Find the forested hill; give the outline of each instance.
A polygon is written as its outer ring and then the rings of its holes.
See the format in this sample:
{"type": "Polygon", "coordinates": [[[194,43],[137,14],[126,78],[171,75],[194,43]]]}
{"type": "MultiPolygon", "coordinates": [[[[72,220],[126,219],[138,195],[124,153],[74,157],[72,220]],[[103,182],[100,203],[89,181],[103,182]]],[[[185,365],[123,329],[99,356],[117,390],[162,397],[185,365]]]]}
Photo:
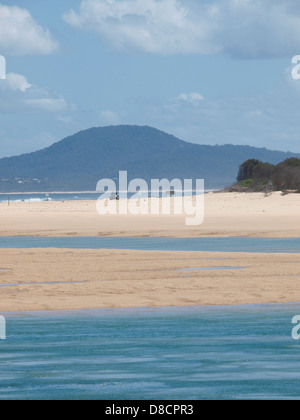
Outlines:
{"type": "Polygon", "coordinates": [[[268,193],[274,191],[281,191],[285,192],[292,191],[299,193],[300,191],[300,159],[294,158],[289,158],[276,165],[260,161],[255,159],[251,159],[245,162],[240,166],[236,184],[229,188],[228,191],[251,192],[264,192],[268,193]]]}
{"type": "Polygon", "coordinates": [[[233,184],[236,178],[240,163],[249,159],[256,159],[276,164],[290,157],[300,157],[300,155],[244,146],[223,145],[219,146],[198,145],[182,141],[171,135],[150,127],[132,126],[111,126],[113,127],[92,128],[78,133],[62,140],[45,149],[36,152],[13,157],[0,159],[0,192],[19,191],[72,191],[95,190],[98,179],[107,178],[118,178],[119,170],[127,170],[129,179],[142,178],[148,181],[152,178],[182,179],[189,178],[205,178],[205,188],[220,188],[233,184]]]}

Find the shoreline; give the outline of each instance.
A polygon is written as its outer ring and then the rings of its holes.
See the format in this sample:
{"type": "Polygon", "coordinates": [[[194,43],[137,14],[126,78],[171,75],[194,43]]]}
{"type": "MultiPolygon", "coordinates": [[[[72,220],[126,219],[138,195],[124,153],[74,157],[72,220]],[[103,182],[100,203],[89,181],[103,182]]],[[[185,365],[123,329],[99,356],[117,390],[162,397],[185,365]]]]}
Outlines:
{"type": "MultiPolygon", "coordinates": [[[[300,195],[294,194],[283,196],[278,192],[266,197],[261,193],[206,193],[204,197],[204,223],[194,226],[187,226],[185,216],[173,214],[167,215],[98,215],[96,207],[97,201],[71,201],[41,202],[0,203],[0,236],[30,236],[63,237],[99,236],[106,237],[168,237],[172,238],[207,237],[240,237],[291,238],[300,237],[300,218],[299,214],[300,204],[300,195]]],[[[161,204],[161,199],[157,199],[161,204]]]]}
{"type": "Polygon", "coordinates": [[[28,195],[32,194],[35,195],[54,194],[58,195],[59,194],[100,194],[100,192],[94,191],[42,191],[40,192],[37,191],[33,192],[0,192],[0,195],[28,195]]]}
{"type": "Polygon", "coordinates": [[[278,303],[274,302],[268,303],[232,305],[201,305],[179,306],[135,307],[119,307],[107,308],[71,309],[50,310],[6,311],[0,313],[3,317],[34,316],[39,316],[43,317],[52,316],[74,316],[78,314],[83,315],[92,314],[94,315],[100,313],[104,315],[111,313],[117,314],[128,313],[156,313],[181,312],[206,311],[210,310],[215,311],[229,310],[233,311],[246,310],[252,310],[262,309],[265,307],[276,310],[285,308],[290,309],[294,306],[299,305],[300,307],[300,301],[295,302],[288,302],[278,303]]]}
{"type": "MultiPolygon", "coordinates": [[[[98,191],[92,190],[94,191],[43,191],[39,192],[39,191],[19,192],[0,192],[0,195],[26,195],[35,194],[33,195],[40,194],[97,194],[101,195],[105,192],[98,191]]],[[[222,189],[208,189],[204,191],[204,194],[211,193],[211,192],[215,193],[224,192],[228,193],[222,189]]],[[[128,194],[130,194],[130,191],[128,191],[128,194]]]]}
{"type": "Polygon", "coordinates": [[[95,236],[91,234],[86,233],[86,234],[75,233],[72,235],[68,233],[61,233],[58,237],[54,234],[48,234],[38,233],[34,234],[26,233],[15,233],[10,235],[6,235],[0,232],[0,238],[68,238],[72,237],[77,238],[133,238],[139,239],[146,238],[179,239],[206,238],[242,238],[271,239],[295,239],[300,238],[300,233],[290,234],[276,234],[276,236],[270,232],[262,233],[257,232],[252,233],[242,234],[237,233],[233,235],[229,235],[224,233],[217,233],[199,235],[197,234],[193,235],[192,233],[184,237],[184,232],[175,234],[174,235],[161,233],[158,237],[155,233],[151,234],[138,233],[133,235],[128,234],[123,232],[104,233],[100,235],[95,236]]]}

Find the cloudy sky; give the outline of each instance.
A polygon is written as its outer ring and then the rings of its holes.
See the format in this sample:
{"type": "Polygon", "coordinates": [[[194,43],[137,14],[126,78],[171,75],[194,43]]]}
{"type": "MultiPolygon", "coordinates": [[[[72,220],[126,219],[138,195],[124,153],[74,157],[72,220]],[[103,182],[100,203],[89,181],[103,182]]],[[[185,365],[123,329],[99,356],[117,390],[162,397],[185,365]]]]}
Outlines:
{"type": "Polygon", "coordinates": [[[95,126],[123,124],[149,125],[171,133],[184,140],[202,144],[247,144],[259,147],[300,152],[300,80],[292,79],[292,58],[300,53],[300,0],[176,0],[14,0],[4,2],[0,1],[0,54],[6,59],[6,79],[0,80],[0,157],[14,155],[41,149],[77,131],[95,126]]]}

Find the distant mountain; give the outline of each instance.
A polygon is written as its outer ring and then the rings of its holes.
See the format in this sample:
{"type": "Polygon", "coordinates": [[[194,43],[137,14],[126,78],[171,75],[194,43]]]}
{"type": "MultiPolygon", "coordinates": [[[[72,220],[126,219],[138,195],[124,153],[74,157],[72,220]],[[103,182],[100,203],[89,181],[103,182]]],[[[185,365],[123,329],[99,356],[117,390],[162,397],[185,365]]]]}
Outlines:
{"type": "Polygon", "coordinates": [[[104,178],[118,178],[119,170],[127,170],[129,180],[135,178],[142,178],[148,181],[152,178],[183,179],[188,178],[204,178],[206,188],[220,188],[233,184],[236,178],[240,164],[248,159],[256,159],[276,164],[290,157],[296,157],[300,158],[299,154],[287,153],[245,146],[235,146],[231,145],[217,146],[198,145],[182,141],[173,136],[153,128],[136,126],[111,126],[113,127],[93,128],[78,133],[39,151],[14,157],[0,159],[0,192],[42,191],[95,190],[98,180],[104,178]]]}

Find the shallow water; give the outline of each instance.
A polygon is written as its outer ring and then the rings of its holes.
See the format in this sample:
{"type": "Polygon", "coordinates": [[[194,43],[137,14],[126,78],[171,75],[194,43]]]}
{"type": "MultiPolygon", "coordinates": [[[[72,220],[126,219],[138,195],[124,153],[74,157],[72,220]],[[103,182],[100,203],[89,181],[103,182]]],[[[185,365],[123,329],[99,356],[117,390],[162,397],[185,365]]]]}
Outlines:
{"type": "Polygon", "coordinates": [[[300,252],[300,238],[255,238],[233,237],[222,237],[176,238],[159,238],[155,237],[151,238],[119,237],[0,237],[0,248],[60,248],[83,249],[119,249],[138,250],[161,251],[195,251],[218,252],[234,252],[283,253],[296,253],[300,252]]]}
{"type": "Polygon", "coordinates": [[[30,203],[47,201],[70,201],[93,200],[97,200],[100,194],[95,192],[96,193],[60,193],[54,194],[56,193],[51,193],[47,195],[42,193],[30,193],[26,194],[22,193],[18,194],[0,194],[0,203],[8,203],[8,201],[11,203],[25,202],[30,203]]]}
{"type": "Polygon", "coordinates": [[[283,399],[300,397],[300,342],[291,339],[292,317],[300,312],[300,305],[269,305],[238,307],[207,307],[156,309],[84,311],[60,313],[7,314],[7,341],[0,341],[0,399],[215,399],[283,399]]]}

